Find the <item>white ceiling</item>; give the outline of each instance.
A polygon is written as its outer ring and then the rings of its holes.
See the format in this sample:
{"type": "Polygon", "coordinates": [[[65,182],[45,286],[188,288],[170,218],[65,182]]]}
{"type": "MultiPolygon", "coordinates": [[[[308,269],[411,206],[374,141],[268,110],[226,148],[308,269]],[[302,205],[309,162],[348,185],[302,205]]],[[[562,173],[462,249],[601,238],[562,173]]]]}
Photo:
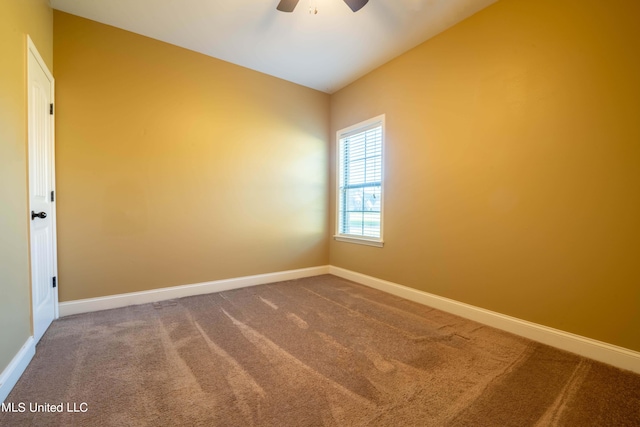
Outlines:
{"type": "Polygon", "coordinates": [[[331,94],[393,58],[439,33],[498,0],[372,0],[360,11],[354,14],[342,0],[301,0],[293,13],[277,12],[276,7],[280,0],[50,0],[53,8],[179,46],[331,94]],[[318,14],[309,13],[310,8],[317,8],[318,14]]]}

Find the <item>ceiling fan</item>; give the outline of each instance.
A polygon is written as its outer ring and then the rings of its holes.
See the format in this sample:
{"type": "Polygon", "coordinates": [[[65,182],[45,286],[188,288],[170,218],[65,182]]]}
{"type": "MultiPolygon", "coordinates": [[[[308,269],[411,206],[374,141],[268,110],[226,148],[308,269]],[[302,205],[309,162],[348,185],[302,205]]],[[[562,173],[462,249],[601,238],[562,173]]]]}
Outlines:
{"type": "MultiPolygon", "coordinates": [[[[277,6],[277,10],[284,12],[292,12],[295,8],[299,1],[300,0],[281,0],[277,6]]],[[[353,12],[357,12],[359,10],[367,4],[369,0],[343,0],[349,7],[353,12]]]]}

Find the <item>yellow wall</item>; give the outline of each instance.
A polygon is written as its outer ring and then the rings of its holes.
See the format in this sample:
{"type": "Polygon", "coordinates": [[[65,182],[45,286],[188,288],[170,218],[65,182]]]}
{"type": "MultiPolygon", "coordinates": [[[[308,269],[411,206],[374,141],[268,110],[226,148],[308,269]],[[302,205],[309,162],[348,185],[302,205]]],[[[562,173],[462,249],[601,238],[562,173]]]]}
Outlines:
{"type": "Polygon", "coordinates": [[[334,195],[331,191],[327,231],[327,141],[339,129],[379,114],[387,114],[385,247],[381,249],[331,241],[330,263],[489,309],[640,351],[640,274],[637,265],[640,236],[640,58],[639,2],[629,1],[594,2],[503,0],[389,63],[332,96],[327,95],[172,46],[66,14],[51,11],[47,0],[3,0],[0,4],[0,304],[0,372],[5,368],[31,333],[30,317],[26,132],[26,34],[30,35],[51,69],[55,52],[60,297],[62,301],[326,264],[329,260],[327,234],[334,229],[334,195]]]}
{"type": "Polygon", "coordinates": [[[187,50],[61,12],[54,11],[54,40],[56,91],[59,286],[61,301],[80,299],[328,264],[327,191],[329,124],[329,99],[328,95],[187,50]]]}
{"type": "Polygon", "coordinates": [[[60,300],[64,301],[326,264],[339,266],[496,311],[640,351],[640,274],[636,266],[640,236],[640,132],[637,117],[640,106],[640,31],[635,22],[640,4],[632,1],[595,2],[503,0],[364,77],[331,96],[127,32],[59,12],[52,13],[45,0],[3,0],[0,7],[0,183],[0,326],[0,368],[4,368],[30,334],[26,136],[26,36],[28,32],[51,68],[55,52],[60,300]],[[327,170],[332,190],[336,181],[327,159],[327,143],[339,129],[382,113],[387,113],[385,247],[381,249],[327,240],[334,228],[334,192],[327,193],[327,170]]]}
{"type": "Polygon", "coordinates": [[[52,12],[47,0],[1,0],[0,5],[0,111],[0,372],[2,372],[31,334],[30,305],[30,289],[28,223],[27,163],[26,48],[27,33],[31,37],[38,50],[51,70],[53,63],[52,32],[52,12]]]}
{"type": "MultiPolygon", "coordinates": [[[[640,107],[640,1],[502,0],[378,69],[331,96],[332,138],[339,129],[377,115],[386,113],[385,247],[381,249],[333,241],[329,244],[331,264],[513,316],[640,351],[640,107]]],[[[331,231],[335,219],[332,190],[331,231]]]]}

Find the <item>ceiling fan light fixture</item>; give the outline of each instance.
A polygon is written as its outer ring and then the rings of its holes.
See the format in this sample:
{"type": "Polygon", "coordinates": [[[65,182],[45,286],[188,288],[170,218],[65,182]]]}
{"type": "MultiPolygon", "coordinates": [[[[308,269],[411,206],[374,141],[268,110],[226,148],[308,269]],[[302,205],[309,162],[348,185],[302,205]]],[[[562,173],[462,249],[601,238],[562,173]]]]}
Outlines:
{"type": "MultiPolygon", "coordinates": [[[[286,12],[288,13],[293,12],[299,1],[300,0],[280,0],[280,1],[277,7],[278,11],[286,12]]],[[[356,12],[366,5],[368,2],[368,0],[343,0],[352,11],[356,12]]],[[[315,12],[317,14],[317,8],[315,12]]]]}
{"type": "Polygon", "coordinates": [[[359,10],[367,4],[369,0],[344,0],[344,1],[349,7],[353,12],[357,12],[359,10]]]}
{"type": "Polygon", "coordinates": [[[278,5],[277,8],[278,11],[286,12],[288,13],[293,12],[299,1],[300,0],[281,0],[278,5]]]}

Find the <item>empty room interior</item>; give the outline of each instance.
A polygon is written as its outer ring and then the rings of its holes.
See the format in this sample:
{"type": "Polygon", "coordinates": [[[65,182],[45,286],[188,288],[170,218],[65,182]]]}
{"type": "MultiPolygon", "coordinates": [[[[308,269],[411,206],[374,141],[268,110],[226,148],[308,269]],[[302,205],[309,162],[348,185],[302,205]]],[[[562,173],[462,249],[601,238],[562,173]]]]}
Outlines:
{"type": "Polygon", "coordinates": [[[633,0],[388,0],[216,1],[0,0],[0,399],[0,425],[637,425],[640,421],[640,29],[640,2],[633,0]]]}

